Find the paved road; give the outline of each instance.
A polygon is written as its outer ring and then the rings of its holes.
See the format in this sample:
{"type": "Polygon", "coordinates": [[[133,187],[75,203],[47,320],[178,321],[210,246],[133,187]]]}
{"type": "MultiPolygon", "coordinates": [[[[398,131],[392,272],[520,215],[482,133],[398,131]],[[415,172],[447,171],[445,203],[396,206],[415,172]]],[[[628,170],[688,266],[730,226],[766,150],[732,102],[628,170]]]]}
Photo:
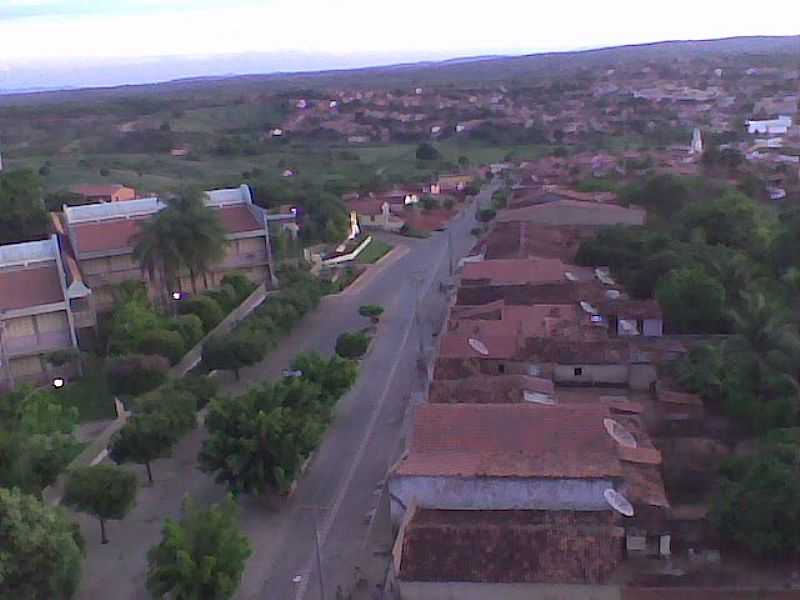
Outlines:
{"type": "MultiPolygon", "coordinates": [[[[451,246],[454,261],[465,254],[474,241],[468,231],[475,225],[469,207],[463,216],[453,222],[447,232],[435,233],[430,239],[416,240],[379,234],[398,246],[394,252],[342,294],[327,297],[263,363],[242,371],[242,382],[226,382],[226,389],[234,393],[257,381],[277,377],[297,353],[310,350],[332,354],[337,336],[343,331],[365,326],[365,320],[357,314],[358,306],[369,302],[387,307],[370,352],[364,360],[358,383],[337,405],[334,420],[292,497],[244,498],[241,503],[243,527],[254,549],[237,596],[238,600],[321,600],[315,550],[315,523],[318,531],[323,575],[328,599],[335,598],[335,588],[350,589],[355,567],[365,559],[365,539],[369,526],[369,514],[374,511],[388,466],[396,459],[409,395],[421,387],[421,373],[416,366],[420,343],[430,344],[432,330],[438,330],[444,314],[446,298],[439,290],[439,282],[447,279],[451,246]],[[419,328],[413,314],[419,297],[419,328]]],[[[154,463],[155,487],[142,487],[135,510],[123,521],[109,524],[109,545],[99,545],[96,522],[80,517],[87,541],[86,573],[79,597],[83,600],[106,598],[137,600],[148,598],[144,585],[147,549],[159,541],[161,524],[165,516],[179,516],[181,500],[188,493],[198,504],[219,501],[226,491],[196,469],[196,456],[205,433],[200,429],[181,442],[173,458],[154,463]]]]}

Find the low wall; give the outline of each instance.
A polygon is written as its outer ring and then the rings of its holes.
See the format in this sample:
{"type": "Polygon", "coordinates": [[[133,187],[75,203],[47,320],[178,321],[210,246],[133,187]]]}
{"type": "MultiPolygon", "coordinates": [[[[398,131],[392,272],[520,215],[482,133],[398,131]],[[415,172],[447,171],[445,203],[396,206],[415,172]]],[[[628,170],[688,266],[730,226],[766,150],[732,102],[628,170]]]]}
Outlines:
{"type": "Polygon", "coordinates": [[[181,361],[170,369],[171,377],[181,377],[198,364],[201,359],[203,345],[210,336],[227,333],[231,331],[236,324],[247,316],[270,295],[278,290],[266,291],[266,284],[262,283],[237,307],[230,313],[210,332],[199,341],[193,348],[188,351],[181,361]]]}
{"type": "Polygon", "coordinates": [[[355,248],[352,252],[329,259],[322,259],[322,266],[330,266],[354,260],[372,241],[372,236],[367,236],[364,241],[355,248]]]}

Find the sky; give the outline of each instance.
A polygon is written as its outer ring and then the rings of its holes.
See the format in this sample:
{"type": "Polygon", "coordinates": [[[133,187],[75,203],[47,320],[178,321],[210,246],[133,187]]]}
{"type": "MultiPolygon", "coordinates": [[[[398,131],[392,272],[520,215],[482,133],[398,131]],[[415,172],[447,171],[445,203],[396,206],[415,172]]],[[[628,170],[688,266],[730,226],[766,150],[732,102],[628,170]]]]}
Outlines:
{"type": "Polygon", "coordinates": [[[538,0],[507,0],[500,2],[477,0],[0,0],[0,89],[39,85],[88,85],[133,82],[143,79],[237,72],[261,72],[346,67],[491,54],[515,54],[587,48],[674,39],[699,39],[746,35],[788,35],[800,33],[800,4],[795,0],[767,0],[744,14],[726,0],[673,0],[655,3],[642,0],[565,0],[557,3],[538,0]],[[261,55],[261,61],[216,60],[234,55],[261,55]]]}

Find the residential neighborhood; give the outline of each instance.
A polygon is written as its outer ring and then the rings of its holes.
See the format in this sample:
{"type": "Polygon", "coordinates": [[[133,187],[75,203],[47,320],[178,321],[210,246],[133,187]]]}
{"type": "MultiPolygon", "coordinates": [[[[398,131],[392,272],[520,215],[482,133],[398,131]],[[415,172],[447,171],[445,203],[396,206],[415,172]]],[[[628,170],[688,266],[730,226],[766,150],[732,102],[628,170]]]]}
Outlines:
{"type": "MultiPolygon", "coordinates": [[[[613,46],[566,52],[495,54],[385,66],[213,75],[108,87],[5,89],[0,86],[0,599],[365,600],[527,600],[784,599],[800,597],[800,318],[800,64],[800,38],[776,35],[613,46]]],[[[162,9],[150,3],[134,16],[155,28],[162,9]]],[[[24,3],[8,12],[36,22],[36,11],[24,3]]],[[[209,7],[221,25],[231,18],[209,7]]]]}

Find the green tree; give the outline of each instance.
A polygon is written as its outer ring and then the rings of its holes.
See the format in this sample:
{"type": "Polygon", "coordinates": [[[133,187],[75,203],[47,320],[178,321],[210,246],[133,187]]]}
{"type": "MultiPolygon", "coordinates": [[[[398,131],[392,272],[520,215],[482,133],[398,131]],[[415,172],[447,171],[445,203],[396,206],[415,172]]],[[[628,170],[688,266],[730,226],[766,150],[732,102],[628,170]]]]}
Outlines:
{"type": "Polygon", "coordinates": [[[73,597],[80,581],[83,544],[79,529],[69,521],[63,511],[49,506],[17,489],[7,489],[0,487],[0,572],[0,597],[24,600],[67,600],[73,597]]]}
{"type": "Polygon", "coordinates": [[[672,271],[656,288],[656,297],[663,308],[668,326],[678,332],[690,333],[711,332],[718,331],[724,315],[725,301],[725,291],[722,285],[701,267],[693,266],[672,271]]]}
{"type": "Polygon", "coordinates": [[[112,437],[108,450],[111,458],[117,464],[131,462],[145,465],[149,483],[153,483],[151,464],[153,460],[170,456],[178,439],[178,434],[167,416],[158,413],[136,415],[130,418],[126,424],[112,437]]]}
{"type": "Polygon", "coordinates": [[[287,490],[293,480],[302,461],[316,446],[325,427],[323,407],[319,404],[321,393],[319,387],[307,381],[294,380],[256,386],[240,397],[217,399],[210,404],[206,421],[209,437],[204,443],[199,456],[200,468],[205,472],[215,474],[215,480],[226,485],[232,493],[260,494],[269,489],[287,490]]]}
{"type": "Polygon", "coordinates": [[[712,523],[723,537],[749,550],[759,557],[781,557],[797,555],[800,549],[800,453],[796,443],[767,442],[756,456],[731,460],[722,468],[722,481],[712,503],[710,517],[712,523]]]}
{"type": "Polygon", "coordinates": [[[369,318],[374,321],[378,322],[377,321],[384,312],[384,307],[380,305],[368,304],[359,306],[359,315],[369,318]]]}
{"type": "Polygon", "coordinates": [[[621,194],[621,198],[624,203],[641,206],[663,217],[668,218],[680,211],[687,203],[690,197],[690,190],[681,178],[668,174],[663,174],[650,177],[643,182],[638,182],[624,188],[621,194]]]}
{"type": "Polygon", "coordinates": [[[358,363],[353,360],[344,358],[335,354],[327,359],[314,351],[297,355],[291,364],[291,368],[303,372],[302,378],[317,385],[321,391],[323,403],[332,404],[353,386],[358,376],[358,363]]]}
{"type": "Polygon", "coordinates": [[[134,474],[118,466],[103,464],[78,468],[70,473],[66,483],[63,501],[65,505],[72,507],[76,510],[90,514],[98,518],[101,530],[101,543],[108,543],[105,530],[105,521],[111,519],[118,520],[124,518],[135,504],[137,482],[134,474]]]}
{"type": "Polygon", "coordinates": [[[201,274],[204,278],[212,265],[222,259],[225,253],[225,230],[215,210],[207,206],[204,201],[205,193],[196,188],[185,188],[174,198],[169,201],[166,210],[170,212],[172,227],[180,257],[180,264],[188,270],[194,292],[197,292],[196,277],[201,274]]]}
{"type": "Polygon", "coordinates": [[[431,144],[427,142],[422,142],[424,143],[419,144],[416,150],[415,155],[417,160],[428,161],[438,160],[441,156],[439,151],[431,144]]]}
{"type": "Polygon", "coordinates": [[[34,389],[24,387],[0,397],[0,485],[16,487],[40,497],[44,489],[54,481],[74,457],[79,445],[73,435],[78,416],[76,408],[66,408],[51,390],[34,389]]]}
{"type": "Polygon", "coordinates": [[[0,245],[46,238],[48,231],[48,216],[41,195],[41,182],[35,173],[29,170],[5,170],[0,172],[0,245]]]}
{"type": "Polygon", "coordinates": [[[162,542],[148,551],[148,564],[147,587],[154,598],[177,600],[225,600],[232,597],[237,589],[251,550],[248,540],[240,531],[236,506],[230,497],[223,503],[204,510],[196,508],[189,498],[185,501],[183,518],[179,521],[167,519],[162,530],[162,542]]]}
{"type": "Polygon", "coordinates": [[[346,332],[339,335],[336,342],[335,350],[337,354],[345,358],[360,358],[366,353],[370,340],[368,336],[360,332],[346,332]]]}
{"type": "Polygon", "coordinates": [[[162,306],[169,306],[171,294],[177,287],[177,275],[182,264],[181,252],[175,232],[177,228],[174,212],[164,209],[152,218],[142,221],[138,232],[134,238],[133,256],[140,266],[143,272],[147,273],[151,282],[159,287],[162,306]]]}
{"type": "Polygon", "coordinates": [[[260,362],[264,356],[264,344],[256,336],[238,332],[232,335],[224,336],[214,336],[207,340],[203,346],[202,353],[203,364],[210,370],[233,370],[238,382],[240,375],[240,369],[260,362]]]}

